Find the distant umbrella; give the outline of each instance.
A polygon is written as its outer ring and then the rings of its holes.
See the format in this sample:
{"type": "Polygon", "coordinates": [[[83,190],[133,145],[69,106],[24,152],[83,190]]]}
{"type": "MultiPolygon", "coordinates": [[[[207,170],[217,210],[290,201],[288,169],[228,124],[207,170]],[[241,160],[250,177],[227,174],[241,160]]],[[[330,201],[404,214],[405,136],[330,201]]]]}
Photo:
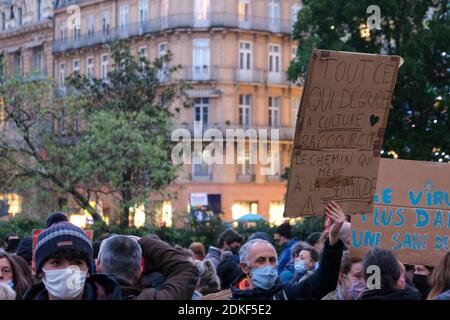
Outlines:
{"type": "Polygon", "coordinates": [[[235,221],[242,222],[251,222],[266,221],[266,219],[262,216],[257,214],[253,214],[251,213],[242,216],[235,221]]]}

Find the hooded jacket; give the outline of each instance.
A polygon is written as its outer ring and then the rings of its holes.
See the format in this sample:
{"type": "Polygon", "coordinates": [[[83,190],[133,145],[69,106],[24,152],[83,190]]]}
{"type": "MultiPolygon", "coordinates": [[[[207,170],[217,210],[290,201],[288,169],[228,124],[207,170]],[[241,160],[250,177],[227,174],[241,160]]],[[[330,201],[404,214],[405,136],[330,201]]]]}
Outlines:
{"type": "MultiPolygon", "coordinates": [[[[122,293],[119,285],[114,279],[107,275],[103,274],[94,274],[89,276],[86,280],[84,287],[83,293],[82,300],[122,300],[122,293]]],[[[43,282],[34,285],[25,293],[24,300],[49,300],[48,293],[43,282]]]]}

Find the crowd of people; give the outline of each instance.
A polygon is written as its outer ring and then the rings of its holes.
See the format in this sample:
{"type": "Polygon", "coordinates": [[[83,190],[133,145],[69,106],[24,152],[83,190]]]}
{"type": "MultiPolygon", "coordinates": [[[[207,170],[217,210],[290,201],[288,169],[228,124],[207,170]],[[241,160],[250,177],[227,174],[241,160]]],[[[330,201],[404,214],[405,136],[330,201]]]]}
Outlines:
{"type": "Polygon", "coordinates": [[[256,232],[246,240],[233,229],[227,229],[218,237],[217,246],[210,246],[207,251],[202,243],[194,242],[187,248],[171,245],[152,235],[142,237],[123,235],[110,235],[101,241],[92,242],[83,230],[67,221],[67,216],[59,211],[48,216],[46,228],[39,235],[33,256],[32,238],[10,237],[7,248],[0,250],[0,300],[196,300],[221,299],[244,300],[389,300],[450,300],[450,252],[446,253],[435,267],[419,265],[405,265],[398,260],[393,252],[379,248],[371,249],[361,261],[351,257],[349,251],[351,226],[338,204],[331,202],[325,206],[325,214],[332,224],[326,232],[314,232],[305,239],[292,238],[291,226],[286,222],[277,227],[274,240],[265,232],[256,232]],[[371,265],[380,269],[379,286],[368,285],[371,265]],[[282,250],[277,254],[275,240],[282,250]]]}

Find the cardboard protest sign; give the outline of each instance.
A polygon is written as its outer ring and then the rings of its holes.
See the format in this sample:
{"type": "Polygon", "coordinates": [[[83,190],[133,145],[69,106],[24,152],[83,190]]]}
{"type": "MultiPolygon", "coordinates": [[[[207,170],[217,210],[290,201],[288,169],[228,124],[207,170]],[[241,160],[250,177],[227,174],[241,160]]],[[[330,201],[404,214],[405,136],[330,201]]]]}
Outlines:
{"type": "Polygon", "coordinates": [[[351,255],[360,258],[372,247],[381,247],[393,251],[402,262],[412,264],[434,265],[438,263],[440,257],[450,250],[450,165],[441,163],[387,159],[381,159],[375,199],[374,212],[367,215],[353,215],[352,220],[351,255]]]}
{"type": "MultiPolygon", "coordinates": [[[[37,245],[39,235],[46,229],[34,229],[32,232],[32,273],[35,274],[36,272],[35,249],[37,245]]],[[[83,230],[91,241],[93,241],[93,230],[83,230]]]]}
{"type": "Polygon", "coordinates": [[[311,57],[308,74],[300,106],[293,149],[285,210],[285,216],[293,217],[324,214],[324,204],[333,200],[339,204],[347,214],[362,214],[372,211],[380,153],[400,61],[400,56],[388,56],[324,50],[314,50],[311,57]]]}

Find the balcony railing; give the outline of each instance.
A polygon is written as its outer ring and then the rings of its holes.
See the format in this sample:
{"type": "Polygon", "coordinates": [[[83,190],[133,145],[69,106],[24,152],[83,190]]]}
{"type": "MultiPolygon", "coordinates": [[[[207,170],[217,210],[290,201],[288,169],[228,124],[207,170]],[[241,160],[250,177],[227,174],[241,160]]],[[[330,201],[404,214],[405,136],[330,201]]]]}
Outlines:
{"type": "Polygon", "coordinates": [[[213,179],[212,173],[207,173],[209,174],[189,174],[189,180],[194,181],[212,181],[213,179]]]}
{"type": "MultiPolygon", "coordinates": [[[[272,137],[270,129],[279,129],[279,140],[294,140],[295,127],[276,127],[265,126],[251,125],[247,126],[236,124],[216,123],[212,124],[208,124],[202,124],[202,133],[209,129],[215,129],[219,130],[222,134],[224,138],[226,137],[227,129],[235,130],[237,129],[241,129],[245,131],[249,129],[255,129],[258,136],[258,130],[263,129],[267,129],[267,139],[272,137]]],[[[186,129],[191,133],[191,137],[194,137],[194,123],[177,123],[173,125],[177,129],[186,129]]]]}
{"type": "MultiPolygon", "coordinates": [[[[134,37],[150,33],[160,32],[168,29],[181,28],[225,28],[248,29],[266,32],[291,34],[292,30],[292,20],[273,19],[250,16],[248,21],[243,21],[238,15],[231,13],[211,13],[203,20],[196,19],[193,13],[188,14],[176,14],[154,19],[146,20],[138,23],[130,24],[126,27],[120,26],[110,29],[107,33],[103,30],[88,34],[83,34],[78,37],[69,37],[65,39],[56,39],[53,43],[53,52],[58,52],[101,44],[106,42],[124,38],[134,37]]],[[[74,4],[79,1],[73,1],[74,4]]]]}
{"type": "Polygon", "coordinates": [[[238,173],[236,176],[236,180],[242,182],[251,182],[255,181],[255,175],[253,174],[246,174],[238,173]]]}

